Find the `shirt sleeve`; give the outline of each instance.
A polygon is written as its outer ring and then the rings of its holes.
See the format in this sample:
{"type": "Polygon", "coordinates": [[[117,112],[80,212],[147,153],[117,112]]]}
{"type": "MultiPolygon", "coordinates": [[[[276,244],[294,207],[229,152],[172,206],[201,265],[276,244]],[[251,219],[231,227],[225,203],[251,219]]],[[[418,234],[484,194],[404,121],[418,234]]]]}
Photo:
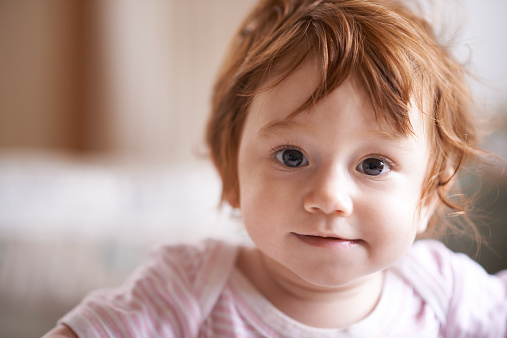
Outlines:
{"type": "Polygon", "coordinates": [[[197,336],[201,319],[201,314],[196,293],[193,286],[203,253],[207,249],[180,245],[182,246],[163,247],[155,251],[144,265],[135,271],[133,275],[119,288],[99,290],[91,293],[75,308],[62,318],[59,322],[68,326],[80,337],[179,337],[197,336]]]}
{"type": "Polygon", "coordinates": [[[477,263],[464,254],[452,252],[441,243],[436,241],[422,241],[415,245],[411,255],[418,258],[419,264],[414,264],[410,269],[419,271],[418,275],[419,281],[416,281],[418,291],[436,307],[441,307],[435,312],[443,314],[441,332],[444,337],[507,337],[507,270],[491,276],[477,263]]]}
{"type": "Polygon", "coordinates": [[[447,250],[449,257],[449,267],[452,271],[453,281],[453,291],[451,295],[446,330],[446,336],[459,337],[471,336],[480,337],[507,337],[507,270],[491,276],[478,264],[464,254],[455,254],[447,250]]]}

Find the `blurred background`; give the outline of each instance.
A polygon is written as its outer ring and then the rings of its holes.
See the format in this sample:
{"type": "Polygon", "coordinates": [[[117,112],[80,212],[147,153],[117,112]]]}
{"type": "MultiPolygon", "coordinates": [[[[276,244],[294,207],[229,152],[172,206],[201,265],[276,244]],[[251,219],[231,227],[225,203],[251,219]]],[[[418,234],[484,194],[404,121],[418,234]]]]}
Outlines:
{"type": "MultiPolygon", "coordinates": [[[[207,159],[202,138],[213,80],[230,37],[255,0],[94,0],[80,1],[58,0],[0,0],[0,337],[36,337],[48,330],[91,289],[118,284],[144,258],[154,244],[194,240],[198,237],[212,236],[235,240],[244,240],[241,225],[230,216],[231,210],[216,208],[220,192],[219,180],[207,159]]],[[[447,3],[445,10],[434,19],[442,23],[443,36],[450,37],[462,27],[454,48],[457,55],[477,77],[472,83],[485,115],[494,122],[495,129],[485,137],[484,147],[507,159],[507,20],[507,2],[500,0],[457,0],[447,3]]],[[[447,241],[453,249],[471,254],[491,273],[507,267],[507,178],[504,165],[484,169],[483,175],[466,177],[466,185],[480,186],[478,208],[489,212],[477,212],[477,221],[490,243],[476,256],[474,242],[452,237],[447,241]]]]}

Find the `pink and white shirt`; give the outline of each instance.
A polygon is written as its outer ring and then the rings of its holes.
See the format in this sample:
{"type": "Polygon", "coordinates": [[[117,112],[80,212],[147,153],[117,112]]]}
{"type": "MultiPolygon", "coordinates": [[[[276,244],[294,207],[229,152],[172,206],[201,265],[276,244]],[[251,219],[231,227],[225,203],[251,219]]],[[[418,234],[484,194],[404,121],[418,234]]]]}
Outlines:
{"type": "Polygon", "coordinates": [[[405,256],[387,272],[383,293],[377,307],[368,317],[346,329],[320,329],[307,326],[295,321],[277,309],[254,288],[241,272],[235,268],[235,260],[239,247],[215,240],[208,240],[194,246],[184,245],[162,247],[119,288],[96,291],[87,296],[78,306],[59,321],[71,327],[80,337],[409,337],[507,337],[507,270],[494,276],[489,275],[476,263],[463,254],[455,254],[436,241],[417,241],[405,256]]]}

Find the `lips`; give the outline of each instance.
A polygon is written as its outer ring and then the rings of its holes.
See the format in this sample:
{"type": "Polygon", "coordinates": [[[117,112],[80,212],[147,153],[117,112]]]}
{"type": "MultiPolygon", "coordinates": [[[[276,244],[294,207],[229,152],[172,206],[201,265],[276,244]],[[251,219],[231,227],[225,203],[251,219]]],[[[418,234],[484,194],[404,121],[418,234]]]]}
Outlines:
{"type": "Polygon", "coordinates": [[[362,240],[344,238],[332,236],[322,235],[305,234],[301,234],[293,233],[295,236],[297,238],[304,243],[312,246],[326,248],[346,248],[358,246],[362,240]]]}

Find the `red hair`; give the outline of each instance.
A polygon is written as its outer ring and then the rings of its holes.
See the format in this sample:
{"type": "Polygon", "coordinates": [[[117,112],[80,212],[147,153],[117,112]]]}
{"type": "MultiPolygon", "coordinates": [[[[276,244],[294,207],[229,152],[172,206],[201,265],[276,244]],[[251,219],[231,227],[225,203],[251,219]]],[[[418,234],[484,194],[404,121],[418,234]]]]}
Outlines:
{"type": "Polygon", "coordinates": [[[431,157],[421,201],[425,204],[427,199],[438,198],[444,206],[463,211],[463,207],[452,201],[448,194],[453,177],[464,161],[476,156],[480,151],[477,147],[477,135],[471,111],[471,95],[462,67],[445,47],[439,44],[429,24],[401,3],[393,1],[335,0],[262,0],[246,18],[235,36],[213,90],[211,115],[208,122],[206,136],[212,159],[222,179],[222,200],[235,201],[239,199],[237,160],[242,128],[252,100],[266,82],[276,74],[277,78],[272,88],[280,83],[310,56],[315,57],[320,67],[321,79],[314,92],[297,112],[307,109],[351,77],[357,79],[369,95],[379,123],[386,122],[398,135],[409,135],[413,132],[409,117],[410,106],[415,102],[432,123],[430,127],[431,157]]]}

